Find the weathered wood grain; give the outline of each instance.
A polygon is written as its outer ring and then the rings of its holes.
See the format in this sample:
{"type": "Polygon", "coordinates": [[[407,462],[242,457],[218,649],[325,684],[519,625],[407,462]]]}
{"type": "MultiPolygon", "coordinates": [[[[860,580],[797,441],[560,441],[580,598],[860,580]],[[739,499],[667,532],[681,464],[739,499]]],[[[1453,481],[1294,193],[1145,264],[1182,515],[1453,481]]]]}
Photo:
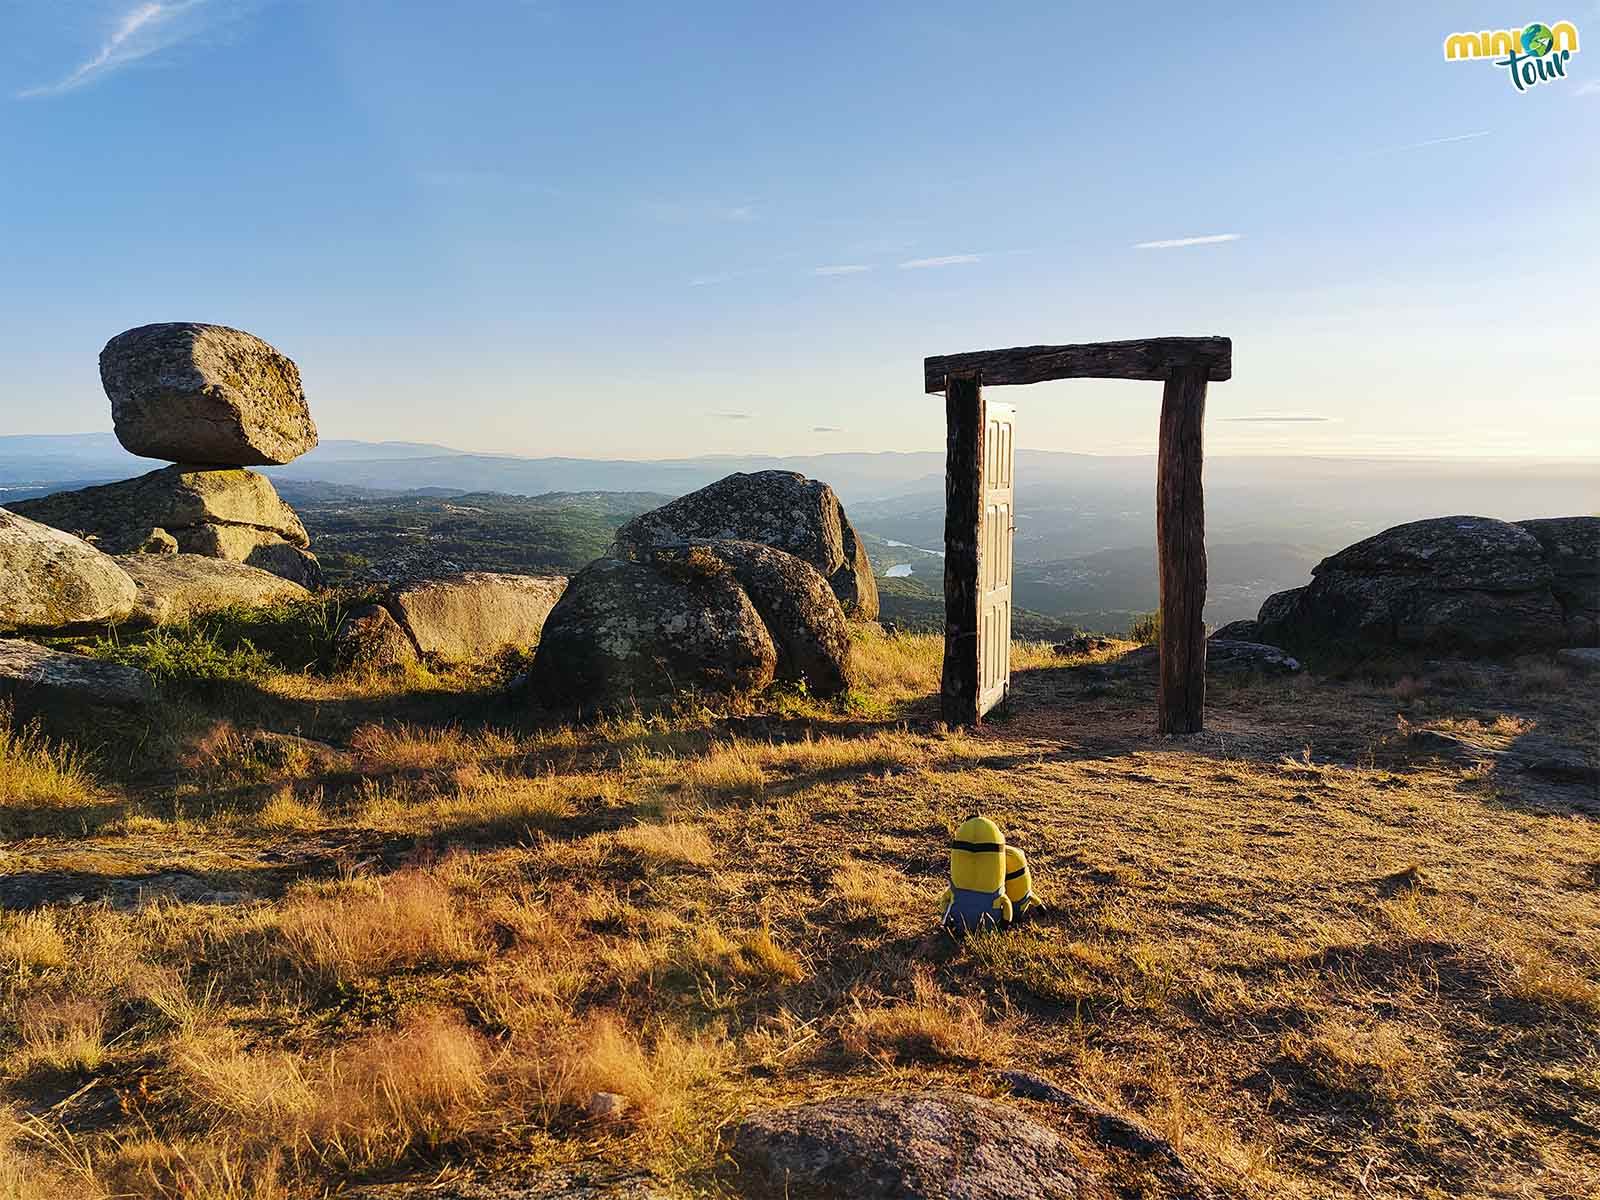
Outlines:
{"type": "Polygon", "coordinates": [[[1223,382],[1231,377],[1231,339],[1216,337],[1173,337],[1059,346],[1033,346],[926,357],[924,364],[926,393],[944,392],[946,377],[952,373],[980,370],[985,386],[1015,385],[1071,378],[1109,378],[1165,381],[1177,369],[1203,368],[1203,379],[1223,382]]]}
{"type": "Polygon", "coordinates": [[[1207,584],[1202,481],[1203,459],[1202,431],[1207,384],[1206,368],[1197,366],[1176,370],[1165,383],[1159,428],[1157,495],[1157,531],[1161,618],[1157,724],[1160,733],[1187,734],[1203,729],[1206,657],[1203,615],[1207,584]]]}
{"type": "Polygon", "coordinates": [[[944,656],[941,683],[941,708],[944,721],[953,725],[971,725],[979,723],[979,622],[983,501],[983,472],[986,417],[980,371],[959,371],[950,375],[946,392],[947,446],[944,585],[946,611],[944,656]]]}

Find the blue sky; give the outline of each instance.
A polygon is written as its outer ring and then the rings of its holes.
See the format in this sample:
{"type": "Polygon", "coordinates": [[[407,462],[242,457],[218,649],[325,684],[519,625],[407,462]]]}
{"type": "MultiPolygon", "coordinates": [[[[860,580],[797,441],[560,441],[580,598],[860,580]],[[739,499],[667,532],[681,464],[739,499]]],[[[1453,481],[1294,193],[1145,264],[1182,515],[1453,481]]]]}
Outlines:
{"type": "MultiPolygon", "coordinates": [[[[1584,0],[1557,13],[1478,3],[1212,6],[1027,4],[703,5],[301,0],[3,0],[0,48],[0,409],[3,432],[67,432],[110,427],[95,355],[116,331],[153,320],[207,320],[250,329],[297,358],[324,436],[425,440],[514,454],[645,457],[717,452],[923,449],[942,446],[942,408],[919,390],[923,355],[1018,344],[1219,332],[1235,339],[1235,380],[1211,388],[1207,437],[1211,452],[1600,455],[1600,5],[1584,0]],[[1444,62],[1446,33],[1567,19],[1581,30],[1568,78],[1519,94],[1489,62],[1444,62]]],[[[1107,453],[1153,448],[1158,385],[1078,382],[1010,390],[1028,446],[1107,453]]]]}

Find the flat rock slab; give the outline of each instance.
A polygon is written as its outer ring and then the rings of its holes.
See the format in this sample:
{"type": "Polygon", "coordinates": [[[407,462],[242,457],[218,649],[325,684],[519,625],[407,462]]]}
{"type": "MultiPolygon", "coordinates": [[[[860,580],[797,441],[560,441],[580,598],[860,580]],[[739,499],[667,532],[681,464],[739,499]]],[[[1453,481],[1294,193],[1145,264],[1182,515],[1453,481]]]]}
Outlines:
{"type": "Polygon", "coordinates": [[[181,871],[165,871],[146,875],[114,878],[90,877],[68,872],[0,871],[0,910],[25,911],[51,905],[72,905],[102,902],[115,911],[132,912],[156,903],[175,902],[213,906],[227,906],[249,902],[257,897],[243,891],[217,885],[201,876],[181,871]]]}
{"type": "Polygon", "coordinates": [[[146,325],[123,332],[109,341],[100,355],[100,378],[111,403],[115,432],[121,444],[133,454],[171,461],[235,466],[286,463],[313,448],[318,439],[295,362],[258,337],[224,326],[185,322],[146,325]]]}
{"type": "Polygon", "coordinates": [[[78,537],[0,508],[0,628],[49,629],[111,622],[125,617],[133,608],[137,597],[132,579],[112,559],[78,537]]]}
{"type": "MultiPolygon", "coordinates": [[[[1207,640],[1206,657],[1207,671],[1222,674],[1294,674],[1304,669],[1300,661],[1279,648],[1262,643],[1213,638],[1207,640]]],[[[1129,652],[1118,661],[1117,667],[1130,670],[1153,669],[1159,664],[1159,648],[1152,645],[1129,652]]]]}
{"type": "Polygon", "coordinates": [[[0,695],[14,698],[22,707],[44,707],[60,703],[100,705],[124,708],[139,708],[155,700],[154,680],[143,670],[55,650],[20,640],[0,639],[0,695]]]}
{"type": "Polygon", "coordinates": [[[130,554],[116,560],[138,586],[138,596],[132,619],[145,623],[162,624],[183,621],[232,606],[257,607],[278,601],[307,597],[310,593],[299,584],[246,564],[198,555],[180,554],[130,554]]]}
{"type": "Polygon", "coordinates": [[[923,1091],[838,1098],[811,1104],[752,1112],[734,1128],[732,1155],[744,1173],[747,1194],[854,1200],[1070,1200],[1084,1193],[1090,1180],[1075,1149],[1055,1132],[1014,1107],[955,1091],[923,1091]]]}
{"type": "Polygon", "coordinates": [[[421,653],[436,655],[447,660],[467,662],[487,659],[507,646],[524,647],[539,643],[546,619],[567,587],[566,576],[470,572],[400,585],[383,602],[421,653]]]}
{"type": "Polygon", "coordinates": [[[485,1182],[399,1182],[359,1188],[343,1194],[351,1200],[669,1200],[669,1195],[647,1175],[634,1172],[620,1172],[612,1168],[579,1166],[550,1170],[526,1179],[485,1182]]]}

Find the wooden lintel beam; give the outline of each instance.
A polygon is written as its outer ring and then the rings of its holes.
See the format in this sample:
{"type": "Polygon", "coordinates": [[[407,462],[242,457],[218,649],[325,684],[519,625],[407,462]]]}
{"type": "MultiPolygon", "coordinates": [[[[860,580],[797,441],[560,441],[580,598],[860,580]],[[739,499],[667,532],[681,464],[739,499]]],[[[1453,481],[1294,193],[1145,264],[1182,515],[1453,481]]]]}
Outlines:
{"type": "Polygon", "coordinates": [[[1016,385],[1071,378],[1103,378],[1165,381],[1177,371],[1204,370],[1206,381],[1219,382],[1231,378],[1231,339],[1224,337],[1171,337],[1060,346],[1034,346],[926,357],[924,364],[926,393],[944,392],[946,376],[954,372],[981,371],[984,386],[1016,385]]]}

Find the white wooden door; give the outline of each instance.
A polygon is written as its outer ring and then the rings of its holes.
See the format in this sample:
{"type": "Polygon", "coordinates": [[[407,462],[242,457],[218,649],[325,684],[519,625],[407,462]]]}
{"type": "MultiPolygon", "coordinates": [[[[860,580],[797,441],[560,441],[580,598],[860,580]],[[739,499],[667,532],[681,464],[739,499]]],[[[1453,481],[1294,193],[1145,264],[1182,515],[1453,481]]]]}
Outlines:
{"type": "Polygon", "coordinates": [[[982,545],[978,607],[979,658],[978,711],[980,718],[1005,699],[1009,691],[1012,595],[1013,539],[1015,520],[1013,482],[1015,409],[1011,406],[989,402],[986,406],[986,423],[984,440],[982,545]]]}

